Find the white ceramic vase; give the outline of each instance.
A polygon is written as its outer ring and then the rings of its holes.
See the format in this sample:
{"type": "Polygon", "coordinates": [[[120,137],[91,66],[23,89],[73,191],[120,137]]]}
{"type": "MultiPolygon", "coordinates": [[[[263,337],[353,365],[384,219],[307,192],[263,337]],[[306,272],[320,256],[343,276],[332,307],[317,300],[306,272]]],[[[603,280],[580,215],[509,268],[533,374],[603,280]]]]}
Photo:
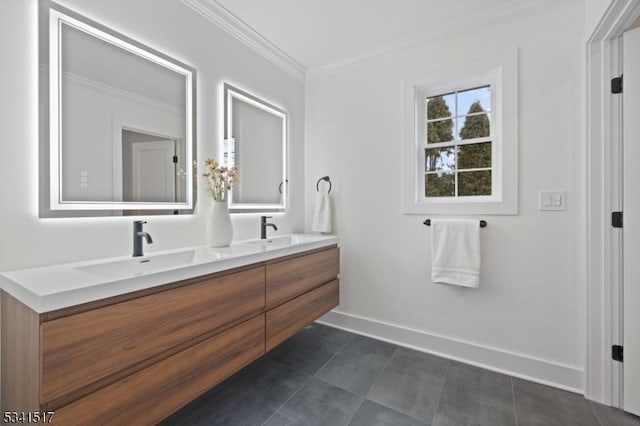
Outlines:
{"type": "Polygon", "coordinates": [[[227,246],[231,243],[233,236],[233,229],[228,208],[228,204],[227,201],[219,201],[213,200],[209,219],[207,223],[206,232],[207,242],[210,247],[223,247],[227,246]]]}

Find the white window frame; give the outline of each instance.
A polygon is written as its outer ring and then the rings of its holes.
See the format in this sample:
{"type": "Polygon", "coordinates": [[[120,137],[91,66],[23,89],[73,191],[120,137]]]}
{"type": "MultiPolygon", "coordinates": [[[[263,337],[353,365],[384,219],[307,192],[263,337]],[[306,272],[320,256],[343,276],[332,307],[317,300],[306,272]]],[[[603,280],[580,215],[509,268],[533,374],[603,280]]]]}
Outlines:
{"type": "MultiPolygon", "coordinates": [[[[469,63],[450,66],[445,70],[407,79],[404,83],[404,131],[403,140],[404,150],[403,209],[406,214],[496,214],[513,215],[518,213],[518,93],[517,48],[508,51],[476,59],[469,63]],[[491,85],[491,99],[492,195],[485,196],[426,197],[425,188],[424,152],[426,145],[424,141],[425,116],[424,111],[426,98],[487,85],[491,85]]],[[[427,147],[437,148],[440,144],[432,144],[427,147]]]]}

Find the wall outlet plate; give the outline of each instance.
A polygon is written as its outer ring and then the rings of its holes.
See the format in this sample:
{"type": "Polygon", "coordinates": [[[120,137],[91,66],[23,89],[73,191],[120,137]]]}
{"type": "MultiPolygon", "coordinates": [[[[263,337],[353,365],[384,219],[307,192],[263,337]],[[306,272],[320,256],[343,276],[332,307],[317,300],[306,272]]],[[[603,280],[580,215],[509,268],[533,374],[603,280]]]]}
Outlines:
{"type": "Polygon", "coordinates": [[[563,211],[567,210],[567,190],[550,190],[548,191],[539,191],[538,204],[538,209],[541,211],[563,211]]]}

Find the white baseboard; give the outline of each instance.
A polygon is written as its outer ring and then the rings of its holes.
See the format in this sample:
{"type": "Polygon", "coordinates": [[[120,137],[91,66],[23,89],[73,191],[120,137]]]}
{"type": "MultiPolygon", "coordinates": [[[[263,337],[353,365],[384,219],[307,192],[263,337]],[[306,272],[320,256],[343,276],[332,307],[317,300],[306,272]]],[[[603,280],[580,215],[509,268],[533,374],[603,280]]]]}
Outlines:
{"type": "Polygon", "coordinates": [[[581,394],[584,394],[584,371],[579,368],[485,346],[428,333],[423,331],[373,319],[337,311],[331,311],[316,321],[319,323],[417,350],[520,378],[581,394]]]}

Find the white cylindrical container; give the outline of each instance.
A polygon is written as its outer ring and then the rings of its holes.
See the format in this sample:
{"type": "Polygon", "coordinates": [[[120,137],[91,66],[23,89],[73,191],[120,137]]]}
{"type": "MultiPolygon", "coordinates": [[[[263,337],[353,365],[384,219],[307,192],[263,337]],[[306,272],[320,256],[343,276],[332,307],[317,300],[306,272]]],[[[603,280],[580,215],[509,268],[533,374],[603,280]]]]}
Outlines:
{"type": "Polygon", "coordinates": [[[206,230],[207,244],[212,247],[223,247],[227,246],[231,243],[233,236],[233,229],[228,208],[228,203],[226,200],[222,201],[213,200],[207,225],[206,230]]]}

